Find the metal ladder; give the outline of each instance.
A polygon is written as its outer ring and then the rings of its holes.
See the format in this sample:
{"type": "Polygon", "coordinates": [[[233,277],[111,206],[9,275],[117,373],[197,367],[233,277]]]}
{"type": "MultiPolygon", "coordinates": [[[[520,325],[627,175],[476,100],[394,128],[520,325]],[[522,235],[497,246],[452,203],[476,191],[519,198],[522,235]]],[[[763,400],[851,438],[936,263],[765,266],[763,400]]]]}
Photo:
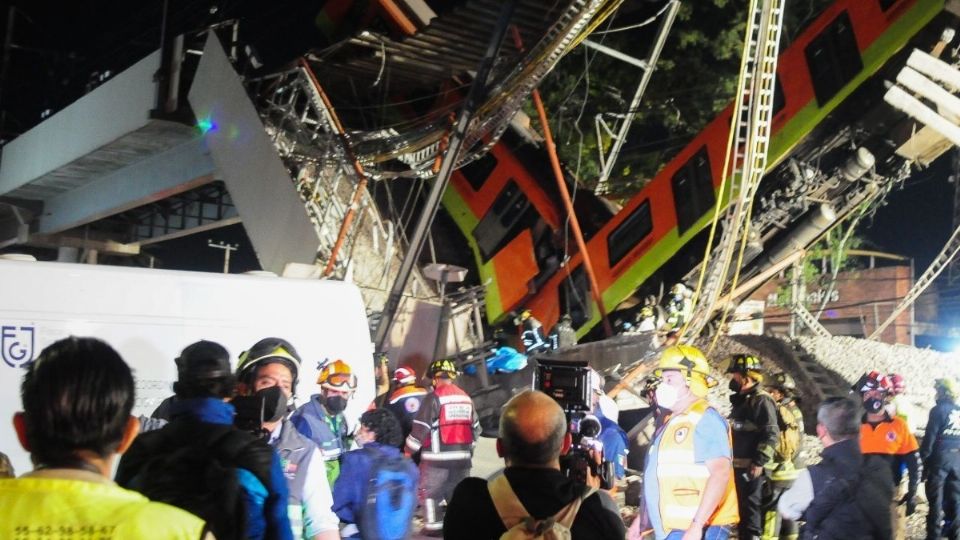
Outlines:
{"type": "Polygon", "coordinates": [[[828,338],[832,337],[832,334],[807,310],[805,306],[798,304],[791,307],[791,309],[803,324],[817,336],[828,338]]]}
{"type": "MultiPolygon", "coordinates": [[[[736,96],[724,175],[728,180],[730,203],[727,208],[720,241],[701,270],[700,289],[690,322],[682,333],[688,337],[697,337],[712,317],[718,300],[725,286],[734,254],[738,245],[742,249],[748,233],[753,198],[766,169],[776,81],[776,71],[785,0],[751,0],[744,52],[736,96]]],[[[727,194],[721,192],[721,199],[727,194]]]]}
{"type": "Polygon", "coordinates": [[[897,306],[888,318],[873,331],[867,339],[877,339],[888,326],[915,301],[934,280],[947,268],[960,250],[960,226],[954,231],[942,250],[934,261],[917,281],[908,293],[897,306]]]}

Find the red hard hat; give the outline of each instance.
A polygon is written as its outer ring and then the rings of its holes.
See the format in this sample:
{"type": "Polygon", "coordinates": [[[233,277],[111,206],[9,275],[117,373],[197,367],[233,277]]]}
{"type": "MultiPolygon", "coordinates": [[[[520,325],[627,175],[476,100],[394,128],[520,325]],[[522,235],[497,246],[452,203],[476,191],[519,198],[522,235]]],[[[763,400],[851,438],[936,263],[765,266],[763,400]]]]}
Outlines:
{"type": "Polygon", "coordinates": [[[416,380],[416,376],[415,372],[412,368],[404,366],[406,367],[401,367],[395,370],[393,378],[397,383],[402,384],[413,384],[416,380]]]}

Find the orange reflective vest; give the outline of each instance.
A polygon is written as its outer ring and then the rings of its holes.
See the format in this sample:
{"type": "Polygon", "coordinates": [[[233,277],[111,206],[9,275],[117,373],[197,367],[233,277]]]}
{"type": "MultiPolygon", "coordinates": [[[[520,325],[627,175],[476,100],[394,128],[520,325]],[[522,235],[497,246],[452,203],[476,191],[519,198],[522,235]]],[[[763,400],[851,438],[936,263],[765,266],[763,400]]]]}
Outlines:
{"type": "MultiPolygon", "coordinates": [[[[659,508],[664,530],[687,530],[691,524],[701,500],[709,474],[706,463],[695,463],[694,435],[697,425],[709,407],[706,401],[701,399],[694,403],[685,411],[671,415],[664,427],[658,443],[656,471],[659,488],[659,508]]],[[[707,525],[731,525],[740,521],[732,465],[725,493],[718,506],[708,520],[707,525]]],[[[728,427],[728,441],[731,436],[728,427]]]]}

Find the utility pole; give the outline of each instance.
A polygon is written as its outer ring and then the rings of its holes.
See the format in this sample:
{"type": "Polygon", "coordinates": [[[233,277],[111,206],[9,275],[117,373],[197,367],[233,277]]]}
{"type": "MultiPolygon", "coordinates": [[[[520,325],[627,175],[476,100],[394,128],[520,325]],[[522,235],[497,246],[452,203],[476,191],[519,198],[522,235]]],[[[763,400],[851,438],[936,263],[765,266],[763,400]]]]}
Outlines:
{"type": "Polygon", "coordinates": [[[239,244],[229,244],[223,241],[215,243],[212,239],[208,239],[208,247],[216,249],[220,249],[224,251],[224,260],[223,273],[229,273],[229,269],[231,256],[231,252],[238,249],[239,244]]]}

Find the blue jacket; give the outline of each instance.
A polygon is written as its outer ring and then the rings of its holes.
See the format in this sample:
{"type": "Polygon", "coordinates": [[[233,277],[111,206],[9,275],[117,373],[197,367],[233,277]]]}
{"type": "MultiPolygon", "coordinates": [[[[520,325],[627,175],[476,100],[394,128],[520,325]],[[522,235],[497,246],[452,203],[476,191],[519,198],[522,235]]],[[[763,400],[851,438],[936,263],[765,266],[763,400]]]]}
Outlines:
{"type": "MultiPolygon", "coordinates": [[[[366,494],[373,466],[373,459],[369,452],[370,448],[390,456],[400,455],[400,450],[395,447],[383,445],[375,442],[364,444],[364,448],[350,451],[342,456],[341,473],[334,485],[333,492],[333,509],[342,523],[357,523],[366,505],[366,494]]],[[[419,480],[419,473],[411,460],[410,469],[415,485],[419,480]]]]}
{"type": "MultiPolygon", "coordinates": [[[[292,540],[292,531],[287,510],[288,488],[279,457],[273,450],[269,472],[270,486],[264,485],[253,472],[242,468],[237,469],[240,484],[244,491],[247,508],[247,536],[251,539],[265,539],[292,540]]],[[[224,425],[232,425],[235,412],[233,406],[220,400],[211,398],[178,400],[173,403],[171,409],[172,420],[176,420],[179,416],[186,416],[204,423],[224,425]]]]}
{"type": "Polygon", "coordinates": [[[598,415],[601,423],[601,431],[599,439],[603,445],[604,455],[604,459],[614,463],[616,478],[623,478],[625,475],[626,457],[628,452],[628,437],[622,428],[617,424],[608,418],[598,415]]]}

